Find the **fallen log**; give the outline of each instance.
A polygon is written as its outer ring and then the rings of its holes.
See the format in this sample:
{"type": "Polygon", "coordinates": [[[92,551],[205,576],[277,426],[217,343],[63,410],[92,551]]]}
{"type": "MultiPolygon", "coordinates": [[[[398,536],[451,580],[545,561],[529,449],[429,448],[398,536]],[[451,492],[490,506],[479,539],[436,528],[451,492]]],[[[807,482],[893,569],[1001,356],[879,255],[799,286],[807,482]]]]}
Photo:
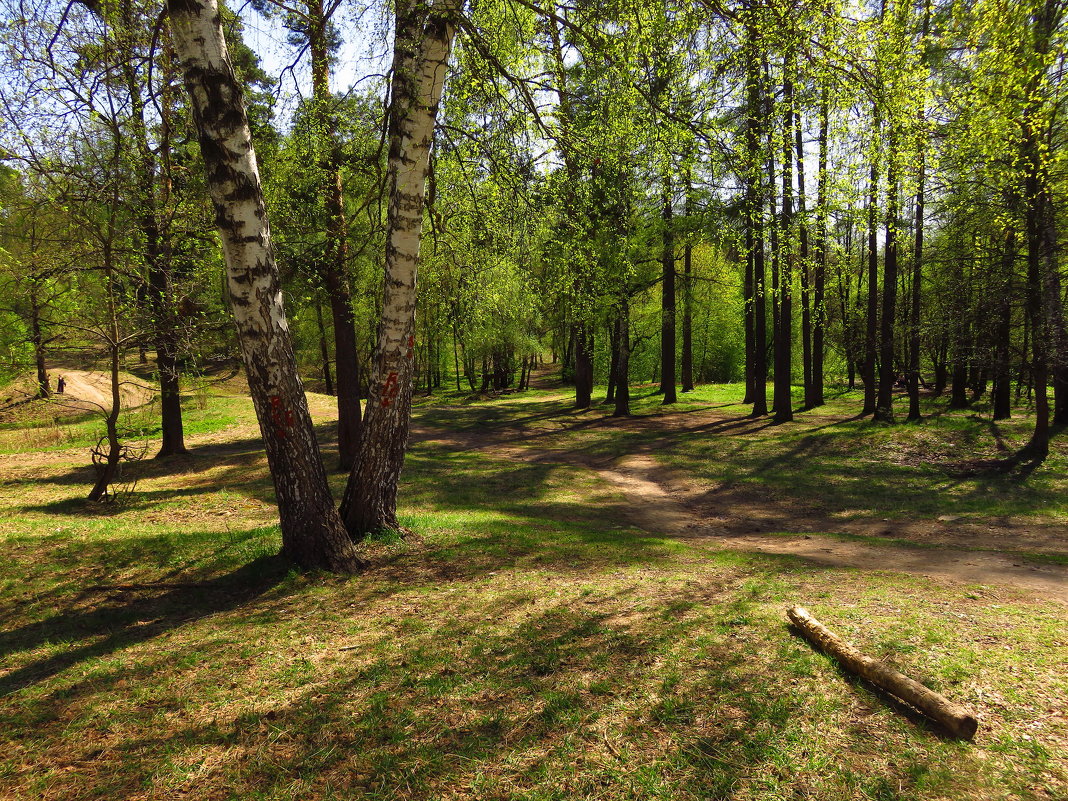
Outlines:
{"type": "Polygon", "coordinates": [[[934,720],[955,736],[970,740],[977,730],[978,720],[970,711],[877,660],[863,654],[850,644],[833,634],[805,609],[797,605],[786,610],[789,619],[805,638],[829,655],[833,657],[846,669],[911,705],[928,717],[934,720]]]}

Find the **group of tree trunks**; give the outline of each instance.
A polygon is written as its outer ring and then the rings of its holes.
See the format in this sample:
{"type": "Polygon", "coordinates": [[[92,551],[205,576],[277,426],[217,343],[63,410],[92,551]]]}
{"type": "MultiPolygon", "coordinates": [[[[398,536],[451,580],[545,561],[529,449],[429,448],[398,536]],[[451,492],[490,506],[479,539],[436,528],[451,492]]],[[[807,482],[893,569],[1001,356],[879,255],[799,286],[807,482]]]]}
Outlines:
{"type": "MultiPolygon", "coordinates": [[[[388,119],[388,202],[382,311],[366,387],[361,386],[351,295],[345,270],[346,224],[339,158],[329,145],[322,152],[328,243],[318,278],[330,297],[334,336],[341,467],[352,470],[338,515],[334,510],[296,369],[245,111],[227,54],[214,0],[169,0],[172,29],[193,107],[228,268],[230,295],[244,360],[278,491],[286,553],[309,567],[352,563],[345,543],[377,529],[396,528],[396,493],[405,447],[415,374],[425,368],[427,391],[437,382],[430,350],[420,367],[415,338],[415,298],[426,178],[445,69],[460,8],[459,0],[398,3],[388,119]],[[366,416],[361,420],[359,397],[367,395],[366,416]]],[[[777,423],[792,420],[794,351],[801,352],[805,409],[823,404],[827,315],[829,94],[828,82],[803,75],[801,44],[788,36],[779,40],[780,61],[767,58],[769,30],[758,3],[741,9],[740,69],[744,74],[740,212],[744,249],[745,397],[755,417],[772,413],[777,423]],[[819,99],[815,215],[810,217],[801,108],[807,97],[819,99]],[[770,408],[767,395],[769,372],[773,380],[770,408]]],[[[908,184],[906,164],[896,149],[905,135],[903,118],[881,97],[883,77],[875,76],[871,98],[872,137],[889,143],[872,147],[868,158],[865,237],[856,293],[866,284],[866,309],[849,315],[841,298],[844,354],[851,379],[858,368],[864,383],[863,413],[893,423],[895,389],[903,382],[909,396],[909,419],[918,421],[925,210],[925,150],[918,146],[918,180],[908,184]],[[911,264],[900,263],[908,241],[899,231],[903,185],[915,188],[911,264]]],[[[1047,453],[1051,416],[1044,388],[1053,379],[1053,422],[1068,421],[1068,365],[1063,365],[1066,337],[1056,252],[1054,203],[1037,112],[1022,117],[1018,156],[1027,176],[1012,202],[1025,223],[1021,244],[1010,234],[1003,245],[1009,274],[1018,249],[1025,252],[1029,371],[1035,394],[1036,424],[1028,453],[1047,453]]],[[[631,301],[651,284],[604,287],[577,269],[567,284],[574,310],[562,323],[564,374],[574,379],[576,407],[592,405],[595,337],[610,346],[608,396],[617,416],[630,412],[631,301]],[[609,306],[606,320],[584,312],[596,304],[609,306]]],[[[693,388],[691,251],[688,239],[682,247],[682,352],[677,371],[678,218],[673,187],[685,185],[685,219],[693,214],[689,167],[673,177],[669,158],[659,170],[660,276],[661,295],[659,381],[665,404],[693,388]]],[[[166,417],[178,398],[174,346],[166,337],[169,289],[167,241],[152,208],[160,203],[151,152],[140,158],[146,200],[142,234],[148,248],[149,289],[161,327],[156,341],[166,417]]],[[[569,182],[587,182],[586,166],[576,144],[584,116],[572,106],[562,18],[548,13],[550,69],[559,95],[553,136],[569,182]]],[[[595,210],[580,209],[574,196],[564,197],[563,213],[562,235],[580,253],[590,232],[624,225],[628,205],[594,186],[595,210]]],[[[317,128],[332,141],[326,17],[321,0],[306,0],[317,128]]],[[[964,326],[957,326],[934,357],[936,391],[944,388],[952,360],[953,405],[967,404],[966,385],[986,387],[987,372],[971,378],[960,355],[969,347],[964,326]]],[[[1009,415],[1009,335],[1003,330],[992,370],[995,418],[1009,415]]],[[[482,389],[504,389],[514,380],[514,351],[503,348],[482,360],[482,389]]],[[[1047,56],[1055,26],[1053,0],[1047,0],[1033,26],[1033,51],[1047,56]]],[[[183,450],[178,406],[176,430],[164,425],[164,453],[183,450]]],[[[611,185],[611,168],[596,158],[588,183],[611,185]]],[[[654,63],[653,109],[672,77],[654,63]]],[[[464,373],[475,390],[475,358],[464,352],[464,373]]],[[[324,327],[320,322],[325,377],[332,386],[324,327]]],[[[914,125],[924,131],[926,110],[920,103],[914,125]]],[[[529,380],[531,365],[523,358],[519,385],[529,380]]],[[[1009,326],[1009,312],[1001,310],[1000,325],[1009,326]]]]}
{"type": "MultiPolygon", "coordinates": [[[[452,42],[458,1],[398,4],[389,121],[389,202],[383,311],[373,363],[366,418],[352,470],[339,512],[334,505],[296,364],[285,313],[260,180],[240,85],[230,62],[216,0],[168,0],[171,27],[190,98],[227,267],[228,288],[250,390],[261,429],[278,502],[284,555],[300,566],[350,572],[360,565],[353,543],[372,531],[396,528],[396,492],[408,431],[414,356],[415,297],[426,175],[447,60],[452,42]]],[[[334,297],[346,298],[338,268],[345,247],[340,225],[340,187],[331,175],[333,259],[324,269],[334,297]]],[[[336,312],[335,329],[342,337],[351,325],[351,311],[336,312]]],[[[316,49],[317,89],[322,92],[322,55],[316,49]]],[[[358,408],[358,387],[350,386],[349,402],[358,408]]]]}

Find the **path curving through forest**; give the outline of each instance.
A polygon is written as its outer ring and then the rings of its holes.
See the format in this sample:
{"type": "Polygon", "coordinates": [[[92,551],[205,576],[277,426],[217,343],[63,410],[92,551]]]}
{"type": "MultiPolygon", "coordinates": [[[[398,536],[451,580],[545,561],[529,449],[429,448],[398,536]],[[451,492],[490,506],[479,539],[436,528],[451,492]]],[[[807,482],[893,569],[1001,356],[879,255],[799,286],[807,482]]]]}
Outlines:
{"type": "Polygon", "coordinates": [[[684,492],[669,490],[663,482],[667,471],[648,454],[634,454],[596,471],[625,496],[633,523],[648,532],[698,541],[733,550],[793,556],[821,566],[854,568],[869,571],[890,571],[967,584],[996,584],[1009,586],[1068,604],[1068,566],[1053,564],[1030,564],[1021,556],[999,552],[902,545],[897,543],[871,544],[821,534],[737,533],[694,511],[688,503],[684,492]]]}
{"type": "MultiPolygon", "coordinates": [[[[546,464],[564,464],[592,470],[624,496],[629,522],[651,535],[684,539],[696,545],[746,552],[789,556],[824,567],[900,573],[968,585],[995,585],[1009,587],[1068,605],[1068,565],[1031,561],[1024,554],[997,548],[1010,546],[1034,552],[1064,541],[1064,532],[1052,526],[989,527],[940,521],[880,522],[833,519],[770,496],[757,487],[712,488],[690,476],[678,475],[652,455],[668,441],[649,442],[636,452],[614,458],[597,458],[582,448],[560,448],[539,444],[537,436],[503,426],[458,432],[416,424],[412,438],[457,450],[471,450],[516,461],[546,464]],[[1013,537],[1011,545],[998,538],[1013,537]],[[886,542],[870,542],[873,537],[886,542]]],[[[610,425],[645,431],[662,426],[665,435],[679,426],[672,414],[614,422],[610,425]]],[[[706,429],[717,416],[711,411],[698,422],[691,417],[685,425],[706,429]]]]}

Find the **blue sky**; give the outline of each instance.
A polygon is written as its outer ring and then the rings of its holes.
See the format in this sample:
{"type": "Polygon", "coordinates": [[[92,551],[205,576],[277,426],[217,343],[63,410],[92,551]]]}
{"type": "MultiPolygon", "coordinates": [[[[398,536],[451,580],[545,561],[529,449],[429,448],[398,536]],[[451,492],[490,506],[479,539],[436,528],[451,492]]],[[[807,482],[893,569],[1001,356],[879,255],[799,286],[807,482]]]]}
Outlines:
{"type": "MultiPolygon", "coordinates": [[[[334,15],[343,38],[343,46],[336,58],[330,85],[334,92],[363,91],[374,84],[374,77],[385,73],[391,61],[392,8],[384,3],[361,4],[349,1],[343,4],[334,15]]],[[[256,12],[248,2],[232,6],[245,23],[244,41],[259,55],[264,70],[280,79],[279,89],[278,122],[284,126],[299,99],[310,95],[311,83],[307,53],[298,59],[298,51],[287,43],[285,30],[276,18],[268,18],[256,12]]]]}

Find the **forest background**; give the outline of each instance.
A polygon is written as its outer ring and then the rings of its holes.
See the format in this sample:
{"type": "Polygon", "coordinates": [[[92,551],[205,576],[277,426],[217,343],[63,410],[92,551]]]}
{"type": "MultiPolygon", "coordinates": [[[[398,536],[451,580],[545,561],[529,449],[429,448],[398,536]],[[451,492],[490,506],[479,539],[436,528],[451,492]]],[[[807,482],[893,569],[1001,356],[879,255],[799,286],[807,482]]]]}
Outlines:
{"type": "MultiPolygon", "coordinates": [[[[1064,308],[1057,221],[1063,190],[1063,3],[915,4],[655,4],[559,7],[522,3],[478,3],[461,15],[429,171],[413,372],[416,389],[431,392],[449,378],[474,391],[522,385],[532,359],[551,353],[584,406],[596,379],[625,415],[628,381],[659,381],[668,403],[696,382],[741,381],[757,415],[766,412],[764,380],[777,377],[770,408],[777,420],[790,419],[796,380],[802,409],[820,405],[825,381],[865,384],[864,413],[893,421],[892,388],[908,385],[912,420],[921,384],[961,408],[990,390],[997,420],[1023,397],[1035,402],[1034,452],[1046,448],[1049,420],[1065,422],[1064,308]],[[1037,388],[1053,385],[1052,409],[1037,388]]],[[[8,8],[5,97],[3,368],[10,376],[36,360],[42,386],[47,355],[136,348],[146,360],[154,348],[162,384],[164,452],[182,449],[176,387],[212,362],[236,356],[202,166],[176,59],[158,9],[129,2],[97,9],[96,4],[8,8]]],[[[387,30],[388,10],[261,4],[288,33],[293,71],[301,64],[313,84],[281,131],[272,120],[276,80],[262,71],[231,16],[225,27],[246,94],[300,370],[312,386],[337,394],[355,432],[352,395],[367,395],[377,338],[387,213],[384,75],[367,75],[340,95],[329,90],[346,15],[361,14],[364,29],[387,30]]]]}
{"type": "Polygon", "coordinates": [[[21,797],[510,798],[1055,798],[1065,794],[1065,442],[1066,389],[1061,219],[1065,202],[1063,2],[957,4],[400,2],[390,6],[258,3],[292,49],[264,69],[239,16],[206,0],[4,4],[0,208],[0,535],[3,539],[0,791],[21,797]],[[981,727],[973,744],[952,738],[864,685],[855,685],[785,629],[781,607],[800,600],[867,650],[976,711],[981,727]],[[343,46],[360,32],[370,56],[354,70],[343,46]],[[297,74],[306,93],[291,104],[278,93],[297,74]]]}

